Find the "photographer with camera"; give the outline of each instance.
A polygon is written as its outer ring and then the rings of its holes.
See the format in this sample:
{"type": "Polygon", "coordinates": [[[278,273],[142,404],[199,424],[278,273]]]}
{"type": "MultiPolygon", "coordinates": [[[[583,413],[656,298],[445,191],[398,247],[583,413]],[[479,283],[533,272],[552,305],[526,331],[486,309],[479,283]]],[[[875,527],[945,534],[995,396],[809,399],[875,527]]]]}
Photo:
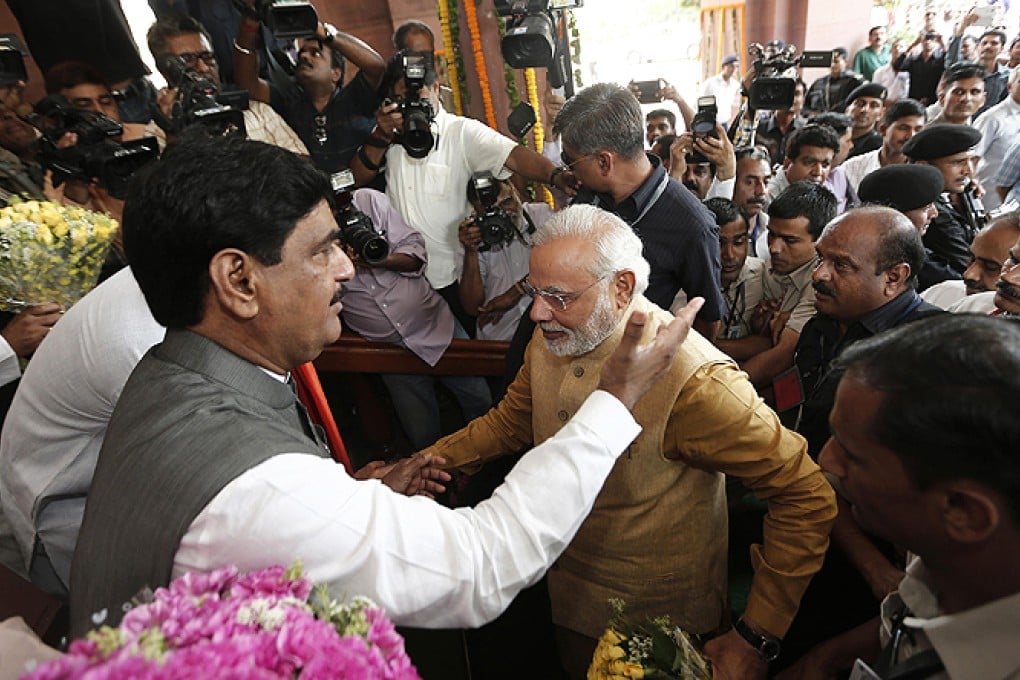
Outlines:
{"type": "Polygon", "coordinates": [[[555,167],[551,161],[476,120],[450,114],[440,105],[438,81],[432,54],[403,50],[396,53],[388,64],[384,87],[389,96],[376,113],[377,126],[353,159],[351,166],[359,185],[365,185],[385,169],[386,193],[402,217],[420,231],[425,240],[428,257],[426,276],[432,285],[447,301],[465,328],[473,328],[473,318],[465,313],[460,303],[456,280],[458,260],[458,224],[472,208],[463,189],[475,172],[488,171],[500,179],[515,171],[524,178],[553,186],[570,195],[575,194],[577,180],[569,165],[555,167]]]}
{"type": "Polygon", "coordinates": [[[520,196],[510,180],[498,180],[488,172],[474,175],[467,187],[467,197],[473,207],[473,213],[459,225],[458,238],[464,252],[459,274],[459,299],[468,314],[477,315],[477,339],[510,341],[521,318],[531,303],[520,283],[528,274],[532,235],[553,213],[546,203],[522,203],[520,196]]]}
{"type": "Polygon", "coordinates": [[[795,82],[793,101],[789,107],[771,111],[768,117],[758,123],[756,132],[755,143],[768,151],[771,159],[776,163],[781,165],[785,161],[787,143],[792,134],[806,124],[806,120],[800,116],[806,100],[807,85],[798,77],[795,82]]]}
{"type": "Polygon", "coordinates": [[[830,111],[835,112],[843,112],[846,107],[846,100],[852,91],[864,83],[864,79],[861,75],[847,69],[847,61],[848,53],[845,47],[837,47],[832,50],[832,54],[829,74],[814,81],[807,92],[807,109],[817,113],[830,111]]]}
{"type": "MultiPolygon", "coordinates": [[[[437,363],[454,337],[466,338],[467,334],[454,317],[448,306],[423,276],[428,258],[423,237],[401,217],[384,194],[370,189],[358,189],[349,194],[349,205],[338,210],[338,224],[350,223],[351,211],[385,240],[389,247],[387,257],[372,263],[345,238],[345,249],[355,266],[355,276],[345,284],[342,318],[349,327],[367,340],[404,346],[432,367],[437,363]]],[[[437,380],[453,393],[467,422],[485,413],[491,406],[491,394],[483,378],[468,376],[435,376],[420,374],[380,374],[393,401],[397,417],[414,450],[419,450],[434,443],[441,434],[439,409],[435,391],[437,380]]],[[[353,178],[349,172],[334,174],[334,188],[338,190],[338,204],[346,200],[343,196],[353,185],[353,178]],[[352,178],[339,188],[336,178],[342,174],[352,178]]]]}
{"type": "Polygon", "coordinates": [[[267,103],[282,116],[304,143],[317,167],[329,173],[347,169],[357,149],[371,132],[374,124],[373,116],[380,102],[378,92],[385,70],[385,62],[377,52],[358,38],[338,30],[330,31],[321,21],[317,22],[315,33],[298,39],[297,63],[292,76],[285,82],[269,82],[259,77],[260,26],[264,18],[254,7],[266,3],[248,0],[240,5],[246,8],[234,44],[233,59],[236,82],[256,101],[267,103]],[[358,73],[348,84],[344,84],[347,61],[358,68],[358,73]]]}
{"type": "MultiPolygon", "coordinates": [[[[217,108],[217,97],[221,96],[218,66],[209,35],[200,23],[189,17],[168,16],[158,20],[151,26],[147,34],[147,42],[158,69],[167,81],[168,87],[160,91],[157,101],[160,116],[173,128],[186,126],[196,116],[217,108]],[[183,101],[182,95],[192,93],[194,97],[183,101]]],[[[294,132],[270,106],[254,99],[241,113],[231,106],[221,105],[216,113],[226,117],[230,122],[230,127],[238,127],[236,114],[240,113],[247,139],[276,145],[300,155],[308,155],[307,148],[294,132]]],[[[157,138],[163,148],[169,134],[154,120],[146,126],[146,134],[157,138]]]]}

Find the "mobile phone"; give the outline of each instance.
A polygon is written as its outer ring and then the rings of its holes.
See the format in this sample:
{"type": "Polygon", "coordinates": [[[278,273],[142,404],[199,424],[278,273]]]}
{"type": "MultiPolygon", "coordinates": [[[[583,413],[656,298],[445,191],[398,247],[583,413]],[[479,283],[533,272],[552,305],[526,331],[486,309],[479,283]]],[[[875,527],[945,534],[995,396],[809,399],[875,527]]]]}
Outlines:
{"type": "Polygon", "coordinates": [[[645,104],[657,103],[661,101],[658,92],[662,89],[664,82],[661,78],[656,80],[640,81],[633,81],[633,85],[639,89],[640,93],[638,97],[639,102],[645,104]]]}
{"type": "Polygon", "coordinates": [[[993,24],[995,10],[990,6],[977,6],[973,9],[973,13],[978,17],[974,23],[975,26],[988,27],[993,24]]]}

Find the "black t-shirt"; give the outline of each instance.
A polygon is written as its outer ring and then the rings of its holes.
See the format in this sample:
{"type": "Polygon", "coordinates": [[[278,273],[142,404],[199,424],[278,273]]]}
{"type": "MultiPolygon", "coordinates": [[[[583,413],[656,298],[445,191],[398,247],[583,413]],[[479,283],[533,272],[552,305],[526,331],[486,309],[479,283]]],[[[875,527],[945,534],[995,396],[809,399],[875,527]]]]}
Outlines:
{"type": "Polygon", "coordinates": [[[330,173],[346,169],[358,148],[373,129],[375,124],[374,115],[381,101],[379,96],[360,71],[351,82],[335,91],[327,107],[321,113],[315,109],[308,94],[296,84],[284,91],[271,86],[270,104],[291,127],[306,146],[315,165],[324,171],[330,173]]]}

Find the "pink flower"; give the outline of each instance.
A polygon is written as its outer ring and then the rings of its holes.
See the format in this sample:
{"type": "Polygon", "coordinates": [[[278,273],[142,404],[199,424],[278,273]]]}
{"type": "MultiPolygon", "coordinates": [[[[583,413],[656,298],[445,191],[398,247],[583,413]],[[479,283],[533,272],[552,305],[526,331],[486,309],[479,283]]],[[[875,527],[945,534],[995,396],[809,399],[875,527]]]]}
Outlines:
{"type": "Polygon", "coordinates": [[[366,635],[341,636],[330,620],[318,619],[306,603],[313,586],[306,578],[288,578],[294,572],[275,566],[239,576],[236,569],[231,567],[204,574],[187,574],[155,592],[152,601],[128,611],[116,633],[105,633],[95,641],[88,639],[73,642],[66,656],[37,668],[27,676],[32,680],[152,678],[190,680],[194,678],[276,678],[280,677],[408,680],[420,679],[404,649],[403,640],[382,611],[358,599],[344,609],[368,622],[366,635]]]}

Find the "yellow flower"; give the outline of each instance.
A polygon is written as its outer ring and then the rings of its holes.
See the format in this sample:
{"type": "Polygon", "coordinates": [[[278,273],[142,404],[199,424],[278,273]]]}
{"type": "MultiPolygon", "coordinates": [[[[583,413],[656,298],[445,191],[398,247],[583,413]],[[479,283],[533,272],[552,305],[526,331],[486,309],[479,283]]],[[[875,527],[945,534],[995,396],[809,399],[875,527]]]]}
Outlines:
{"type": "Polygon", "coordinates": [[[53,241],[53,236],[49,229],[43,224],[38,224],[36,230],[36,240],[47,245],[52,245],[53,241]]]}
{"type": "Polygon", "coordinates": [[[75,248],[83,248],[88,242],[88,234],[86,230],[76,227],[71,230],[70,235],[71,241],[75,248]]]}

